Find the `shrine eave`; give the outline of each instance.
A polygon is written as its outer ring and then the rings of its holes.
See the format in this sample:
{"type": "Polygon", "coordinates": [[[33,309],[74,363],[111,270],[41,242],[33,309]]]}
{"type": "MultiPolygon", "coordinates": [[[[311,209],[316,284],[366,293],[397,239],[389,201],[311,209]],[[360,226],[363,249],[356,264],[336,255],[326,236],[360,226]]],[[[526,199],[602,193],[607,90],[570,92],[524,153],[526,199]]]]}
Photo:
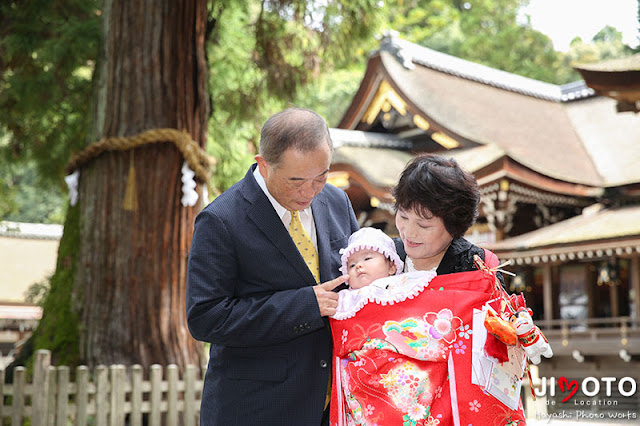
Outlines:
{"type": "Polygon", "coordinates": [[[585,205],[584,199],[592,199],[601,196],[603,192],[603,188],[573,183],[555,179],[532,170],[509,157],[505,156],[482,169],[473,171],[481,189],[490,187],[505,180],[520,187],[522,193],[539,194],[545,194],[541,200],[551,197],[558,200],[552,204],[568,205],[570,204],[585,205]],[[559,201],[563,199],[567,202],[559,201]]]}
{"type": "Polygon", "coordinates": [[[617,112],[623,112],[627,111],[640,112],[640,54],[636,54],[625,58],[616,59],[592,64],[581,64],[574,67],[582,76],[586,84],[594,90],[597,94],[612,98],[618,101],[617,112]]]}
{"type": "Polygon", "coordinates": [[[629,256],[640,251],[640,209],[639,205],[604,209],[602,205],[596,204],[584,210],[582,215],[571,218],[561,222],[492,244],[489,248],[494,251],[503,261],[510,260],[519,265],[573,261],[583,261],[594,260],[614,256],[629,256]]]}

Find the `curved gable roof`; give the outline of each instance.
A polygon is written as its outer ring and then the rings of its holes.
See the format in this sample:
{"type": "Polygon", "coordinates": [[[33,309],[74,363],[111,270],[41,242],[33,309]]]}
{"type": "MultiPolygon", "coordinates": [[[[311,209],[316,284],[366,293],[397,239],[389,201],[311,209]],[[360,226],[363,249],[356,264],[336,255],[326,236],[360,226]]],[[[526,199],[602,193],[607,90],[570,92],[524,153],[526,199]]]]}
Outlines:
{"type": "Polygon", "coordinates": [[[636,141],[640,140],[640,120],[629,114],[616,114],[614,100],[598,96],[581,81],[561,86],[549,84],[470,62],[389,36],[381,44],[381,49],[371,57],[361,88],[341,124],[353,129],[382,81],[386,81],[409,107],[407,113],[422,115],[435,126],[454,136],[482,145],[494,144],[507,153],[510,157],[534,171],[554,179],[589,186],[614,186],[640,182],[640,169],[631,165],[640,161],[640,152],[636,141]]]}
{"type": "Polygon", "coordinates": [[[412,71],[403,67],[392,54],[382,51],[380,55],[385,73],[398,93],[405,98],[427,117],[454,133],[480,144],[494,143],[527,167],[554,178],[589,185],[600,185],[602,180],[573,126],[562,104],[558,101],[543,99],[504,89],[418,65],[412,71]],[[554,155],[539,155],[542,153],[554,155]]]}

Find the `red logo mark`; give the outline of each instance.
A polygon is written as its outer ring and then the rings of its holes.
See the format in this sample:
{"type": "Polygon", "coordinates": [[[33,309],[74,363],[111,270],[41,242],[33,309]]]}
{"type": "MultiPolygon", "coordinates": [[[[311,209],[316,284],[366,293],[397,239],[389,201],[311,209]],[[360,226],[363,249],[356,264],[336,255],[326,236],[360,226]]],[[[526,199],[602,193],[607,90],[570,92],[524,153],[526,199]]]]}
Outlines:
{"type": "Polygon", "coordinates": [[[562,392],[568,391],[571,393],[563,399],[562,402],[567,402],[570,398],[574,396],[578,389],[578,384],[577,380],[572,380],[570,383],[566,377],[563,376],[558,379],[558,384],[562,392]]]}

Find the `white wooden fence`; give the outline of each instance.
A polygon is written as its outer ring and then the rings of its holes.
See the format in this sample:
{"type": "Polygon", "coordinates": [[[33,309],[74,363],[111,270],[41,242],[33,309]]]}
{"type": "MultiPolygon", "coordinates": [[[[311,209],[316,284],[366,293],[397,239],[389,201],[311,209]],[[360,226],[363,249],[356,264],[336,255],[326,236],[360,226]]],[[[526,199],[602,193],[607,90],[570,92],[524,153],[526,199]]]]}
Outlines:
{"type": "Polygon", "coordinates": [[[0,369],[0,425],[64,426],[73,425],[117,426],[125,425],[138,426],[180,425],[193,426],[199,424],[200,401],[203,382],[196,366],[187,366],[180,379],[177,365],[168,365],[163,379],[163,366],[151,365],[148,381],[143,380],[143,368],[137,364],[129,367],[118,365],[96,367],[92,374],[86,366],[79,366],[75,371],[75,382],[70,381],[70,368],[66,366],[50,366],[50,351],[41,350],[36,353],[32,382],[28,384],[24,367],[17,367],[13,374],[13,383],[5,385],[5,371],[0,369]]]}

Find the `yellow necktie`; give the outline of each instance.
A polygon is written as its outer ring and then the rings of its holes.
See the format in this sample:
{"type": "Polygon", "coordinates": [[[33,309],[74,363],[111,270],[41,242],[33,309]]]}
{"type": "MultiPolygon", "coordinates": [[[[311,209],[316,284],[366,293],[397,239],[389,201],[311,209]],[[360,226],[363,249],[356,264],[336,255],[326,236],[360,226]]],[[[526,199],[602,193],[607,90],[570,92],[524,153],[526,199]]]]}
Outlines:
{"type": "Polygon", "coordinates": [[[291,223],[289,227],[289,232],[293,241],[296,245],[298,249],[318,284],[320,282],[319,271],[319,261],[317,252],[309,236],[305,230],[301,222],[298,211],[290,211],[291,215],[291,223]]]}
{"type": "MultiPolygon", "coordinates": [[[[317,252],[309,236],[305,230],[301,222],[298,211],[290,211],[291,215],[291,222],[289,228],[289,232],[293,240],[315,279],[316,283],[320,283],[319,270],[319,261],[317,252]]],[[[324,408],[326,409],[330,401],[332,380],[331,369],[329,371],[329,379],[324,408]]]]}

